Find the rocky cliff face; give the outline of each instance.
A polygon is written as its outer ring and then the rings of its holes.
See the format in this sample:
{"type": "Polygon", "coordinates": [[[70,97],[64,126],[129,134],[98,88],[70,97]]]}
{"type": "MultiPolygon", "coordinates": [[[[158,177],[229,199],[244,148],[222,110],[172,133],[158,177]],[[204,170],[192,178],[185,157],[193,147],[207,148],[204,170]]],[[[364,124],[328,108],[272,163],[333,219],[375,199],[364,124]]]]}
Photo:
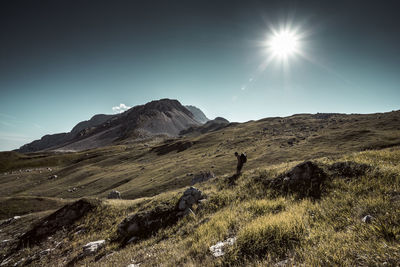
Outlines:
{"type": "Polygon", "coordinates": [[[190,105],[186,105],[185,107],[192,113],[195,119],[199,122],[203,124],[207,122],[209,120],[203,112],[198,108],[194,106],[190,105]]]}
{"type": "Polygon", "coordinates": [[[89,120],[78,123],[69,133],[63,133],[43,136],[40,140],[34,141],[21,147],[18,152],[32,152],[44,150],[73,151],[77,151],[109,145],[117,141],[121,141],[130,138],[145,138],[157,135],[177,136],[183,130],[201,125],[199,121],[195,119],[193,114],[177,100],[161,99],[162,100],[153,101],[143,105],[136,106],[123,113],[114,115],[95,115],[89,120]]]}

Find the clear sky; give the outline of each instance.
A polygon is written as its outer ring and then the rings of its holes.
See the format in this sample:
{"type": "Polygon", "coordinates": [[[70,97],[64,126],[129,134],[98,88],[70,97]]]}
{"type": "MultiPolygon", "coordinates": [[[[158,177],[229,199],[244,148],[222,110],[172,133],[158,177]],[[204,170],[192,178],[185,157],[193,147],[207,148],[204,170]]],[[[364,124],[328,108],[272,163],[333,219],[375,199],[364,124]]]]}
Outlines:
{"type": "Polygon", "coordinates": [[[273,116],[283,116],[299,113],[334,112],[347,113],[372,113],[400,109],[400,36],[399,1],[204,1],[162,1],[87,1],[31,1],[5,0],[0,2],[0,150],[11,150],[48,134],[70,131],[74,125],[99,113],[110,114],[119,111],[112,108],[121,104],[131,107],[161,98],[177,99],[183,104],[196,105],[210,118],[221,116],[239,122],[273,116]],[[302,40],[299,49],[302,53],[289,57],[285,67],[279,59],[264,64],[270,55],[264,44],[274,29],[278,29],[285,25],[297,31],[302,40]]]}

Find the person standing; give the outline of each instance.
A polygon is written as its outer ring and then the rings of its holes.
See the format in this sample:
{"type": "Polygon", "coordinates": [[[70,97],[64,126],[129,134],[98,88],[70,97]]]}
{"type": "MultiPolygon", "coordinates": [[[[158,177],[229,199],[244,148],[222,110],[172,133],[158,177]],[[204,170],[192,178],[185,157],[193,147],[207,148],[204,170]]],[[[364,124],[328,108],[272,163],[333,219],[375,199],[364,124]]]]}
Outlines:
{"type": "Polygon", "coordinates": [[[237,164],[237,168],[236,175],[239,175],[240,174],[244,164],[245,163],[247,162],[247,157],[246,153],[241,153],[240,156],[238,152],[235,152],[235,155],[238,161],[237,164]]]}

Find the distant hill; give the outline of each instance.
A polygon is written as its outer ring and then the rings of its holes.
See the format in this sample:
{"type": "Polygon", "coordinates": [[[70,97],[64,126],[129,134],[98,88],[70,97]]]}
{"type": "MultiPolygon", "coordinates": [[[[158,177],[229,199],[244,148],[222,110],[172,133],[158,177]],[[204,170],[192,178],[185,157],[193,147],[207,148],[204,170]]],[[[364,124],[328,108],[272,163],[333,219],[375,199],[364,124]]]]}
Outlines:
{"type": "Polygon", "coordinates": [[[187,129],[181,131],[180,133],[181,135],[190,134],[203,134],[205,133],[219,130],[228,125],[229,125],[229,121],[224,118],[220,117],[217,117],[213,120],[209,120],[204,124],[200,126],[194,126],[187,129]]]}
{"type": "Polygon", "coordinates": [[[151,137],[157,135],[176,136],[183,130],[193,126],[200,126],[203,119],[204,115],[198,108],[192,107],[196,114],[201,117],[196,119],[194,114],[177,100],[161,99],[162,100],[153,101],[143,105],[136,106],[123,113],[114,115],[107,115],[101,114],[93,116],[90,120],[78,123],[69,133],[62,133],[44,136],[39,140],[34,141],[21,147],[18,151],[23,153],[47,150],[68,151],[78,151],[105,146],[130,138],[134,139],[151,137]]]}
{"type": "Polygon", "coordinates": [[[207,122],[209,120],[203,112],[198,108],[194,106],[190,105],[186,105],[185,107],[193,114],[195,119],[199,122],[203,124],[207,122]]]}

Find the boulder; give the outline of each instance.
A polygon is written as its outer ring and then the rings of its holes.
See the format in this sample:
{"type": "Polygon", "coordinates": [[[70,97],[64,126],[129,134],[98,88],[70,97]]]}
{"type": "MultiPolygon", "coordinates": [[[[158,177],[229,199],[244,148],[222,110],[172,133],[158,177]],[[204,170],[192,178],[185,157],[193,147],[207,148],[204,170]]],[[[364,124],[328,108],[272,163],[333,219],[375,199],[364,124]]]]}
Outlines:
{"type": "Polygon", "coordinates": [[[367,223],[368,224],[372,222],[374,218],[372,217],[374,216],[368,215],[367,215],[363,217],[362,220],[363,223],[367,223]]]}
{"type": "Polygon", "coordinates": [[[90,242],[83,246],[83,255],[86,256],[94,254],[99,250],[105,245],[105,240],[100,240],[96,241],[90,242]]]}
{"type": "Polygon", "coordinates": [[[113,190],[109,193],[107,198],[110,199],[121,199],[121,193],[119,191],[113,190]]]}
{"type": "Polygon", "coordinates": [[[310,161],[307,161],[297,165],[288,172],[273,179],[268,179],[264,181],[265,186],[274,190],[280,193],[286,194],[290,193],[295,195],[299,198],[310,197],[315,198],[319,198],[321,194],[322,190],[322,186],[327,178],[327,174],[319,167],[314,163],[310,161]]]}
{"type": "Polygon", "coordinates": [[[219,257],[224,255],[227,246],[232,246],[236,241],[236,237],[232,237],[234,238],[228,238],[227,240],[223,241],[221,241],[210,247],[209,248],[210,252],[212,253],[214,257],[219,257]]]}
{"type": "Polygon", "coordinates": [[[194,176],[191,182],[192,185],[206,181],[210,179],[215,178],[215,174],[211,171],[201,171],[201,172],[195,175],[194,176]]]}
{"type": "Polygon", "coordinates": [[[202,192],[198,189],[194,187],[189,187],[191,188],[186,189],[181,197],[178,202],[177,208],[178,212],[177,215],[180,216],[189,214],[192,209],[193,204],[197,204],[202,199],[204,199],[202,192]]]}

